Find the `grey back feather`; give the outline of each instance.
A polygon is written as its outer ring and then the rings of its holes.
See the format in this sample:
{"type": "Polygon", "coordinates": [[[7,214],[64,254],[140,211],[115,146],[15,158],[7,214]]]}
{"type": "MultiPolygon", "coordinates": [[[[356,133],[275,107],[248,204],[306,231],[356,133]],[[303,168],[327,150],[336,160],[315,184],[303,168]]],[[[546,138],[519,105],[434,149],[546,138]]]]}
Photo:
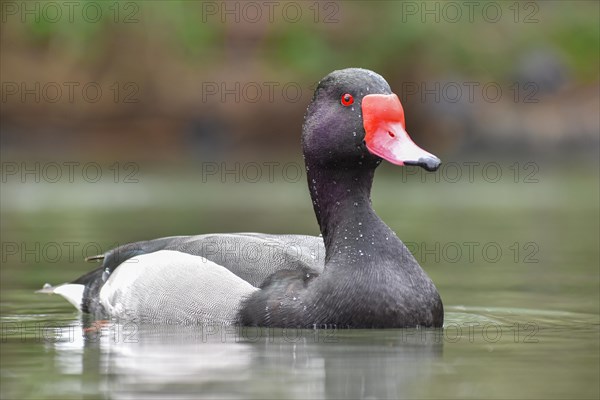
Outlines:
{"type": "Polygon", "coordinates": [[[230,234],[210,234],[190,236],[180,236],[163,238],[142,242],[132,243],[115,248],[106,254],[103,267],[108,273],[112,273],[121,263],[137,255],[152,253],[161,250],[172,250],[195,256],[201,256],[227,269],[253,286],[258,287],[272,274],[280,270],[287,269],[292,270],[309,269],[319,274],[323,271],[325,259],[325,248],[321,237],[298,235],[272,235],[253,233],[234,233],[230,234]]]}

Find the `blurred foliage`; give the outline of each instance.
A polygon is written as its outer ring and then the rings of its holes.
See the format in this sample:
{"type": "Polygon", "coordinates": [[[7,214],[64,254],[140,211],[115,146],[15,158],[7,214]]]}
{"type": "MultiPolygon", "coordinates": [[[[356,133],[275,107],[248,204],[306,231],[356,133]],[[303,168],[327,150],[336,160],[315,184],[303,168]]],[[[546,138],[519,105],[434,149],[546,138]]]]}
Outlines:
{"type": "MultiPolygon", "coordinates": [[[[509,74],[515,58],[539,47],[552,47],[564,54],[577,79],[584,82],[598,80],[600,39],[598,19],[598,3],[589,1],[571,2],[557,1],[506,3],[501,7],[503,15],[497,23],[486,21],[481,12],[489,1],[477,2],[473,19],[469,21],[466,5],[461,6],[463,15],[457,24],[442,13],[438,23],[435,15],[409,15],[407,1],[354,1],[338,2],[338,8],[329,10],[323,2],[318,13],[306,1],[301,8],[304,14],[296,24],[285,21],[277,11],[271,23],[265,15],[256,24],[243,18],[237,24],[231,15],[207,14],[205,1],[126,1],[104,7],[101,21],[91,24],[76,16],[72,23],[44,19],[25,18],[28,43],[39,51],[58,40],[72,55],[89,55],[88,64],[107,54],[111,47],[110,38],[138,34],[140,40],[137,45],[144,46],[144,38],[163,37],[160,45],[168,48],[178,61],[207,68],[219,66],[225,57],[227,37],[237,30],[259,36],[258,50],[268,57],[262,60],[303,75],[320,76],[326,71],[349,65],[361,65],[380,71],[389,71],[396,66],[415,62],[435,72],[458,71],[471,75],[501,77],[509,74]],[[331,12],[336,23],[323,22],[331,12]]],[[[423,7],[446,7],[442,2],[408,2],[423,7]]],[[[19,29],[19,25],[7,23],[3,29],[19,29]]],[[[84,0],[79,2],[82,8],[94,1],[84,0]]],[[[288,2],[277,2],[279,11],[288,2]]],[[[244,2],[233,2],[242,8],[244,2]]]]}
{"type": "Polygon", "coordinates": [[[302,116],[317,81],[332,70],[350,67],[370,68],[384,76],[401,98],[409,115],[411,135],[427,144],[437,143],[432,151],[497,147],[494,137],[540,144],[588,143],[597,139],[600,72],[599,1],[492,2],[310,1],[247,2],[239,1],[77,1],[73,19],[62,2],[9,2],[0,0],[3,10],[0,42],[3,51],[0,60],[2,80],[27,85],[76,81],[80,83],[101,82],[106,94],[98,103],[86,101],[67,102],[64,95],[59,102],[22,100],[24,95],[12,95],[1,107],[3,146],[45,148],[50,134],[62,137],[78,153],[90,148],[97,152],[112,140],[120,140],[120,148],[108,147],[109,156],[122,149],[126,156],[143,151],[140,141],[180,159],[187,152],[213,154],[230,142],[241,148],[244,140],[264,150],[268,144],[278,152],[285,148],[296,150],[302,116]],[[210,83],[220,88],[251,83],[259,86],[269,81],[279,84],[279,95],[273,102],[264,95],[256,102],[223,95],[225,88],[207,100],[203,84],[210,83]],[[424,89],[449,82],[462,87],[464,94],[459,102],[423,96],[424,89]],[[481,100],[482,86],[493,82],[505,90],[500,102],[481,100]],[[283,97],[281,87],[292,82],[303,89],[296,102],[283,97]],[[479,99],[466,101],[466,81],[479,83],[479,99]],[[45,19],[9,9],[5,6],[46,10],[45,19]],[[118,90],[121,99],[130,94],[125,85],[134,84],[136,102],[111,101],[118,90]],[[412,97],[402,97],[405,82],[419,85],[412,97]],[[287,8],[302,12],[297,22],[282,10],[287,8]],[[62,7],[62,18],[53,19],[51,7],[62,7]],[[502,15],[494,22],[494,12],[483,13],[483,9],[499,9],[502,15]],[[97,8],[101,10],[97,23],[90,20],[97,8]],[[525,90],[528,83],[534,84],[534,92],[525,90]],[[524,100],[528,95],[535,100],[528,104],[524,100]],[[257,6],[262,15],[254,19],[257,6]],[[460,18],[453,17],[456,10],[460,10],[460,18]],[[266,4],[274,6],[272,15],[266,4]],[[474,5],[472,16],[468,5],[474,5]]]}

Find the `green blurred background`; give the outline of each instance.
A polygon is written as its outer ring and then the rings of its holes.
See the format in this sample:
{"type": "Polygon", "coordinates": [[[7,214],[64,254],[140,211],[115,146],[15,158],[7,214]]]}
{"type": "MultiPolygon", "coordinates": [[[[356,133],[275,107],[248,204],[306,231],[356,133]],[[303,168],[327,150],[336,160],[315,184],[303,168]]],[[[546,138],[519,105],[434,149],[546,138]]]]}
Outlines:
{"type": "Polygon", "coordinates": [[[4,157],[58,154],[67,158],[116,158],[180,161],[192,158],[240,158],[244,153],[273,151],[297,156],[302,115],[318,79],[335,69],[358,66],[375,70],[384,76],[401,98],[406,108],[409,134],[436,153],[479,150],[530,151],[561,149],[572,144],[583,150],[598,139],[599,30],[597,1],[502,2],[358,2],[205,2],[187,1],[97,2],[79,1],[70,6],[60,2],[2,2],[2,149],[4,157]]]}

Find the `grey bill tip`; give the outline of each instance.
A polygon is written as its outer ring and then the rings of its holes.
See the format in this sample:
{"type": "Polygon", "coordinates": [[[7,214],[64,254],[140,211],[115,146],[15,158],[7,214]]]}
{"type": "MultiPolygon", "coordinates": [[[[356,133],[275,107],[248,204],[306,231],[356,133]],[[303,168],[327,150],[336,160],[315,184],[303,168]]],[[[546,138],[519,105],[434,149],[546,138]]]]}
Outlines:
{"type": "Polygon", "coordinates": [[[441,164],[441,160],[433,155],[429,157],[422,157],[417,161],[405,161],[404,164],[409,165],[419,166],[423,168],[428,171],[432,172],[437,170],[441,164]]]}

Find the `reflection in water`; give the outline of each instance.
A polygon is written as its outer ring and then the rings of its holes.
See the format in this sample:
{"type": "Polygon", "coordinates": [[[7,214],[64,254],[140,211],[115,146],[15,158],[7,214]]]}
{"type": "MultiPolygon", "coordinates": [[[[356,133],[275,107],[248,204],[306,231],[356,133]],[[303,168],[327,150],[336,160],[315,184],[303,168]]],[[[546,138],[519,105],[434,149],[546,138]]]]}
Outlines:
{"type": "Polygon", "coordinates": [[[525,309],[447,306],[445,330],[365,330],[337,331],[332,329],[308,330],[252,329],[240,330],[210,326],[136,326],[132,324],[105,323],[101,324],[73,319],[73,314],[43,313],[35,316],[17,315],[1,319],[1,398],[283,398],[481,398],[483,393],[494,393],[496,398],[598,398],[598,365],[600,323],[597,314],[525,309]]]}
{"type": "Polygon", "coordinates": [[[82,374],[82,392],[91,394],[107,393],[116,398],[212,397],[243,398],[389,398],[412,397],[414,386],[431,378],[433,364],[441,356],[443,343],[440,330],[337,331],[333,329],[309,330],[255,328],[180,326],[135,326],[131,324],[108,323],[102,326],[94,326],[86,323],[70,326],[79,333],[50,344],[56,351],[56,363],[62,374],[82,374]]]}

